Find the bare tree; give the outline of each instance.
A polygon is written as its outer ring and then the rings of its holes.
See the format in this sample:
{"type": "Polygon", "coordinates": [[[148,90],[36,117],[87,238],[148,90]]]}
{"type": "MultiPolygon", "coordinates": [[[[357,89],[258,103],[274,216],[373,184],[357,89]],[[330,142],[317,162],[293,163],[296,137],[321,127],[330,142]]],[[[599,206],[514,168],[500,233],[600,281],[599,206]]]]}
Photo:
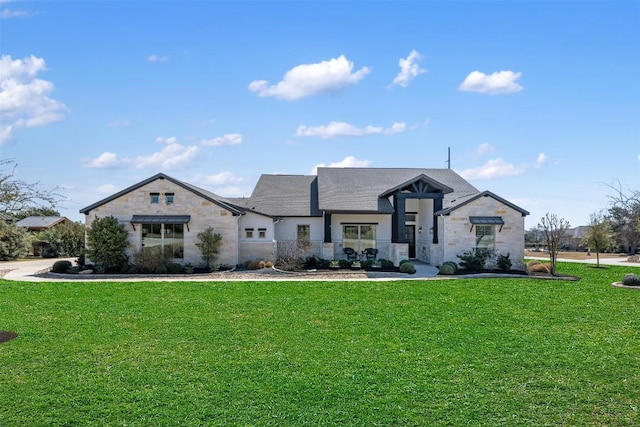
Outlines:
{"type": "Polygon", "coordinates": [[[613,231],[620,245],[623,245],[629,254],[635,254],[640,246],[640,191],[624,190],[619,182],[617,186],[609,185],[607,186],[615,193],[609,197],[611,204],[608,210],[613,231]]]}
{"type": "Polygon", "coordinates": [[[587,246],[591,250],[595,250],[597,258],[597,266],[600,267],[599,258],[599,253],[611,247],[614,243],[611,231],[611,227],[609,223],[602,213],[597,214],[595,213],[590,215],[590,227],[583,239],[582,244],[587,246]]]}
{"type": "Polygon", "coordinates": [[[12,214],[18,213],[34,207],[49,208],[53,209],[58,204],[64,201],[65,197],[57,193],[58,187],[51,190],[43,190],[38,182],[32,183],[28,183],[15,177],[15,172],[17,165],[12,159],[0,160],[0,212],[12,214]],[[7,168],[11,171],[6,173],[1,169],[7,168]]]}
{"type": "Polygon", "coordinates": [[[566,232],[570,225],[569,222],[562,218],[558,218],[555,214],[546,213],[538,225],[539,229],[542,231],[549,253],[551,263],[550,266],[550,271],[552,275],[556,275],[556,271],[557,255],[566,232]]]}

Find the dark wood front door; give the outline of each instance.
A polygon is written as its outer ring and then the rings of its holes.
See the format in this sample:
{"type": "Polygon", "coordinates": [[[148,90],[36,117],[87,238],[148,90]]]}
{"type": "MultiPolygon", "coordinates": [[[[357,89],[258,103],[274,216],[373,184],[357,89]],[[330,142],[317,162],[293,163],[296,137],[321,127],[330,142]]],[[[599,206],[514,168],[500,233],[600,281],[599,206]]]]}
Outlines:
{"type": "Polygon", "coordinates": [[[406,240],[408,244],[408,255],[411,259],[416,257],[415,234],[415,225],[405,225],[405,232],[406,240]]]}

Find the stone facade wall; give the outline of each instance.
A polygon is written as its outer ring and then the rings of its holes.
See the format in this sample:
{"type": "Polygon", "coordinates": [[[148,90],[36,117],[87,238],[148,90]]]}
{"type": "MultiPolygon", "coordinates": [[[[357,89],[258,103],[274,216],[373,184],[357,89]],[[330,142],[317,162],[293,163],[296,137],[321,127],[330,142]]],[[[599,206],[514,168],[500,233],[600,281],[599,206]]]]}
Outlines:
{"type": "Polygon", "coordinates": [[[450,215],[439,217],[439,223],[442,234],[439,245],[442,249],[442,259],[434,266],[446,261],[453,261],[457,263],[461,260],[456,256],[465,251],[475,248],[475,225],[473,229],[469,219],[470,216],[500,216],[505,221],[500,231],[500,225],[495,225],[495,249],[498,254],[509,254],[512,262],[512,269],[524,270],[524,218],[520,212],[509,207],[491,197],[487,196],[475,200],[453,211],[450,215]]]}
{"type": "Polygon", "coordinates": [[[165,179],[158,179],[94,209],[85,216],[85,223],[88,228],[96,217],[114,216],[124,225],[129,234],[130,254],[141,249],[141,228],[139,224],[130,224],[133,215],[191,215],[191,221],[184,228],[184,258],[175,262],[197,264],[202,264],[201,253],[196,246],[198,233],[211,226],[222,235],[222,243],[216,264],[236,265],[238,261],[238,217],[214,203],[204,199],[165,179]],[[165,201],[164,193],[174,193],[174,202],[168,206],[165,201]],[[160,193],[159,203],[151,204],[150,193],[160,193]]]}

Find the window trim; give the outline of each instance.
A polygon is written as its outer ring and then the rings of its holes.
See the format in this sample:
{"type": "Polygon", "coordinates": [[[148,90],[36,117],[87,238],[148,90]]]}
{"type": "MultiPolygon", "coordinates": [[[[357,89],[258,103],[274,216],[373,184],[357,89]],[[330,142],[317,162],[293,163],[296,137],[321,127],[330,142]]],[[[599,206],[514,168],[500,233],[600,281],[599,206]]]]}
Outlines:
{"type": "Polygon", "coordinates": [[[159,204],[160,202],[160,193],[158,192],[151,192],[150,195],[150,203],[153,204],[159,204]]]}
{"type": "Polygon", "coordinates": [[[245,228],[245,238],[248,239],[253,239],[254,233],[254,228],[245,228]]]}

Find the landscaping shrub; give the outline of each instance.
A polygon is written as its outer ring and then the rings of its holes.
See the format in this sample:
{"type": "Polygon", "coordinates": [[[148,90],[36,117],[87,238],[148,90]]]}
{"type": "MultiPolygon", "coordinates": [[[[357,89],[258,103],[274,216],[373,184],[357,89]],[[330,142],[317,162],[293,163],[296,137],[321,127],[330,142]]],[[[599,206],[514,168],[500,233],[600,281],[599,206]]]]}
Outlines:
{"type": "Polygon", "coordinates": [[[277,255],[276,266],[280,269],[290,271],[299,270],[303,268],[304,264],[304,260],[300,254],[299,246],[297,241],[286,241],[277,243],[277,255]]]}
{"type": "Polygon", "coordinates": [[[94,263],[99,263],[103,265],[105,269],[119,271],[123,266],[127,264],[127,258],[125,252],[128,246],[128,234],[125,228],[124,224],[119,223],[118,219],[112,216],[101,218],[96,218],[87,232],[87,237],[89,249],[86,253],[94,263]]]}
{"type": "Polygon", "coordinates": [[[351,264],[351,262],[345,259],[341,259],[338,261],[339,263],[340,268],[350,268],[351,264]]]}
{"type": "Polygon", "coordinates": [[[640,277],[636,274],[627,274],[623,277],[622,284],[626,286],[640,286],[640,277]]]}
{"type": "Polygon", "coordinates": [[[274,264],[272,261],[267,261],[265,265],[265,268],[273,268],[274,264]]]}
{"type": "Polygon", "coordinates": [[[538,261],[534,260],[527,263],[526,269],[528,274],[535,273],[549,273],[551,272],[551,268],[549,263],[542,263],[538,261]]]}
{"type": "Polygon", "coordinates": [[[52,267],[52,271],[55,273],[65,273],[72,267],[72,263],[70,261],[64,260],[59,260],[54,263],[52,267]]]}
{"type": "Polygon", "coordinates": [[[163,264],[156,267],[154,273],[157,274],[166,274],[168,271],[167,266],[163,264]]]}
{"type": "Polygon", "coordinates": [[[166,265],[172,262],[168,252],[162,250],[161,246],[154,246],[152,247],[142,248],[142,250],[134,252],[132,255],[133,264],[143,273],[152,273],[156,271],[159,266],[166,265]]]}
{"type": "Polygon", "coordinates": [[[401,266],[406,263],[407,263],[411,262],[407,259],[404,259],[399,262],[399,266],[401,266]]]}
{"type": "Polygon", "coordinates": [[[258,269],[262,269],[266,267],[266,265],[265,261],[262,261],[262,260],[258,262],[258,269]]]}
{"type": "Polygon", "coordinates": [[[454,273],[457,272],[458,268],[458,264],[452,261],[447,261],[442,264],[444,265],[448,265],[452,267],[454,273]]]}
{"type": "Polygon", "coordinates": [[[222,241],[222,237],[219,233],[215,233],[213,227],[209,227],[197,234],[197,241],[196,245],[200,250],[202,259],[205,263],[207,268],[213,267],[213,263],[217,257],[222,241]]]}
{"type": "Polygon", "coordinates": [[[512,267],[512,263],[510,259],[510,254],[508,253],[505,255],[500,253],[497,257],[497,265],[498,269],[505,271],[509,271],[512,267]]]}
{"type": "Polygon", "coordinates": [[[387,259],[379,259],[378,261],[382,267],[383,268],[392,268],[394,267],[393,262],[387,259]]]}
{"type": "Polygon", "coordinates": [[[183,266],[180,264],[174,262],[170,262],[166,264],[166,266],[168,273],[174,274],[178,274],[183,272],[183,266]]]}
{"type": "Polygon", "coordinates": [[[55,246],[47,244],[41,248],[41,257],[44,258],[56,258],[60,256],[60,254],[57,250],[55,246]]]}
{"type": "Polygon", "coordinates": [[[451,264],[445,263],[439,267],[439,274],[442,275],[453,275],[455,272],[454,267],[451,266],[451,264]]]}
{"type": "Polygon", "coordinates": [[[256,270],[260,268],[260,262],[258,261],[250,261],[246,266],[247,269],[252,270],[256,270]]]}
{"type": "Polygon", "coordinates": [[[460,266],[467,270],[472,271],[480,271],[484,269],[486,261],[489,257],[489,253],[487,251],[480,249],[473,249],[464,252],[460,255],[456,256],[461,259],[460,266]]]}
{"type": "Polygon", "coordinates": [[[402,263],[400,266],[400,271],[401,273],[414,274],[416,271],[415,266],[410,262],[409,261],[402,263]]]}
{"type": "Polygon", "coordinates": [[[25,230],[12,224],[7,224],[3,221],[0,221],[0,260],[4,261],[18,258],[27,255],[29,248],[29,240],[25,230]]]}

